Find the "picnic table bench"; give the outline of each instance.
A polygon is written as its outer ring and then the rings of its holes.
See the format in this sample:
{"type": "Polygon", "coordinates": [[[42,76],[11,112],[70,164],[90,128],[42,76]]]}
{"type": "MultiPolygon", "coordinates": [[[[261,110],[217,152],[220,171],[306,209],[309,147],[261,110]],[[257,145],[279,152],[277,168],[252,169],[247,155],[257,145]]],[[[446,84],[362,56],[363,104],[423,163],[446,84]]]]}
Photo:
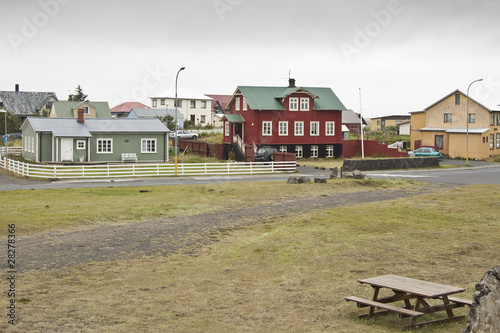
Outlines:
{"type": "Polygon", "coordinates": [[[138,158],[136,153],[122,153],[121,156],[122,163],[126,161],[129,161],[138,162],[138,158]]]}
{"type": "Polygon", "coordinates": [[[455,316],[452,309],[471,305],[473,301],[452,297],[448,295],[459,293],[466,289],[394,275],[387,275],[372,278],[357,280],[362,284],[369,284],[375,290],[371,300],[353,296],[344,297],[346,301],[351,301],[356,302],[358,307],[369,307],[368,313],[360,316],[361,318],[391,312],[398,313],[400,318],[410,317],[409,327],[425,326],[432,323],[443,322],[459,319],[465,316],[455,316]],[[437,320],[417,323],[417,318],[429,313],[434,313],[440,311],[446,311],[448,317],[437,320]],[[383,297],[379,297],[379,291],[383,288],[391,289],[393,295],[383,297]],[[397,306],[390,303],[404,301],[404,306],[397,306]],[[430,299],[437,300],[438,304],[430,305],[430,299]],[[415,300],[413,306],[410,300],[415,300]],[[375,311],[375,309],[382,309],[382,311],[375,311]]]}

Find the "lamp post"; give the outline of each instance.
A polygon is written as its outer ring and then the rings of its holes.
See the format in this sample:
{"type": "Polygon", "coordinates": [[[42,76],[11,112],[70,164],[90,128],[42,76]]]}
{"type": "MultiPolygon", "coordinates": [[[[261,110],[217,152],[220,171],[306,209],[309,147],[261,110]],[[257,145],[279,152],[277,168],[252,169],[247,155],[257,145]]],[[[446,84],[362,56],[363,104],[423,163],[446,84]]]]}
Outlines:
{"type": "Polygon", "coordinates": [[[174,161],[175,165],[175,176],[177,176],[177,122],[178,124],[177,115],[177,109],[178,105],[177,98],[177,85],[178,77],[180,72],[185,69],[185,67],[181,67],[178,71],[176,75],[175,86],[175,98],[174,102],[175,108],[174,127],[175,132],[174,133],[175,157],[174,161]]]}
{"type": "Polygon", "coordinates": [[[7,137],[7,111],[5,110],[0,110],[0,113],[4,113],[5,115],[4,121],[5,135],[4,141],[5,143],[5,156],[7,160],[8,154],[8,150],[7,141],[6,135],[7,137]]]}
{"type": "Polygon", "coordinates": [[[467,91],[467,107],[466,126],[466,165],[469,165],[468,161],[469,157],[468,151],[469,147],[469,90],[472,84],[479,81],[480,81],[484,80],[482,79],[483,78],[472,81],[469,85],[467,91]]]}

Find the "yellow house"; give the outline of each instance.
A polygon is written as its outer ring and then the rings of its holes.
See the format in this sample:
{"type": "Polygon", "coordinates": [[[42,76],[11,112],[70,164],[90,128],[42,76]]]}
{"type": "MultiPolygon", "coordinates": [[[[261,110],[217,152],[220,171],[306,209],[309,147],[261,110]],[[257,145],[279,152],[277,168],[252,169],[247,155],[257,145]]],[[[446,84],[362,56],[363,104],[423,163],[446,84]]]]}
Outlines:
{"type": "Polygon", "coordinates": [[[474,159],[483,160],[493,155],[500,154],[500,110],[491,110],[470,97],[467,115],[467,96],[458,89],[421,111],[411,112],[411,136],[412,150],[422,146],[433,146],[453,158],[459,157],[464,158],[468,157],[474,159]]]}
{"type": "Polygon", "coordinates": [[[387,127],[398,127],[398,125],[405,122],[410,120],[411,116],[409,115],[390,115],[386,116],[383,116],[371,119],[371,130],[376,130],[376,131],[385,129],[387,127]]]}

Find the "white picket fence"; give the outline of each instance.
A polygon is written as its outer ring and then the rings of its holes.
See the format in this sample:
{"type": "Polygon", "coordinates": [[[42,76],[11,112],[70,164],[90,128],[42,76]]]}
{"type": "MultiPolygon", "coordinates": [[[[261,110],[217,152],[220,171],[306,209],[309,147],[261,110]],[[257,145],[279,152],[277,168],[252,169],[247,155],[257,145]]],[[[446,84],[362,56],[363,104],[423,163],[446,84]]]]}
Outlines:
{"type": "Polygon", "coordinates": [[[0,156],[0,167],[23,176],[54,179],[101,178],[173,176],[241,175],[254,175],[259,174],[292,172],[296,171],[296,162],[239,162],[217,163],[189,163],[177,164],[177,170],[175,170],[175,165],[170,163],[131,163],[91,165],[87,164],[77,165],[43,165],[26,163],[0,156]]]}

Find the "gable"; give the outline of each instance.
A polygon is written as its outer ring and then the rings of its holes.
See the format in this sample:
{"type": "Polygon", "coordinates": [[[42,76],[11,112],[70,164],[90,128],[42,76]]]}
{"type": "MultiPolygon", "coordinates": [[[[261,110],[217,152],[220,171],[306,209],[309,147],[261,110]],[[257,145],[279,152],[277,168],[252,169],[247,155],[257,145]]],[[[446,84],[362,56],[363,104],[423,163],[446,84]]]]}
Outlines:
{"type": "Polygon", "coordinates": [[[50,117],[67,118],[72,118],[76,117],[76,110],[82,107],[86,107],[86,106],[95,111],[95,118],[111,118],[112,116],[107,102],[81,101],[58,101],[53,103],[52,109],[50,117]]]}

